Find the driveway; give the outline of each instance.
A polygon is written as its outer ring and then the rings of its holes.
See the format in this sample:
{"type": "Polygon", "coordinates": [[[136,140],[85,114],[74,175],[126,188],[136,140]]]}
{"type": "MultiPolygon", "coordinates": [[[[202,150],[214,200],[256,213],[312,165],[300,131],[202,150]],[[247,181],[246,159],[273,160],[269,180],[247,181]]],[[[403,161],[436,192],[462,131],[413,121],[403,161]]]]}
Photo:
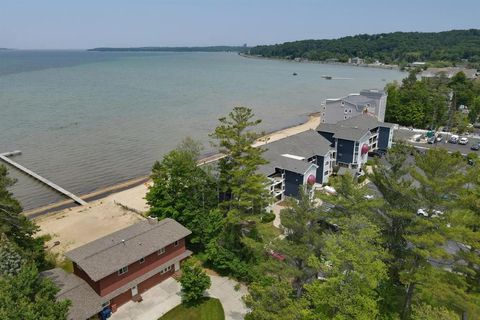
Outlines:
{"type": "Polygon", "coordinates": [[[119,307],[118,311],[112,314],[110,320],[156,320],[170,310],[181,303],[181,297],[180,293],[181,287],[179,283],[173,278],[169,278],[142,294],[143,301],[139,303],[131,301],[119,307]]]}
{"type": "Polygon", "coordinates": [[[217,298],[221,301],[225,314],[225,320],[243,320],[245,315],[248,310],[243,301],[242,297],[248,293],[247,288],[242,284],[237,292],[234,287],[238,284],[236,281],[223,277],[212,275],[210,275],[212,286],[211,284],[211,289],[207,290],[207,295],[211,297],[217,298]]]}
{"type": "MultiPolygon", "coordinates": [[[[172,278],[169,278],[142,294],[143,301],[139,303],[131,301],[118,308],[120,309],[112,315],[111,320],[156,320],[173,308],[181,303],[181,287],[179,282],[172,278]]],[[[225,312],[226,320],[243,320],[247,310],[242,298],[247,293],[246,287],[242,285],[237,292],[234,288],[237,282],[224,277],[210,275],[212,286],[207,292],[208,296],[218,298],[221,302],[225,312]]]]}

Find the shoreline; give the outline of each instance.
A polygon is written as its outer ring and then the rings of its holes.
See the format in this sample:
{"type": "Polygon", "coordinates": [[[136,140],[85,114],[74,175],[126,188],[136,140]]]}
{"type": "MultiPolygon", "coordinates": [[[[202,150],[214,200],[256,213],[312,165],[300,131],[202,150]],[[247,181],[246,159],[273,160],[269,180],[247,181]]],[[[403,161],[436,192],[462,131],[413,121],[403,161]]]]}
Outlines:
{"type": "Polygon", "coordinates": [[[332,62],[316,60],[300,60],[298,61],[293,59],[289,59],[277,57],[270,57],[256,56],[242,53],[238,53],[238,55],[245,58],[263,60],[282,61],[286,62],[305,63],[320,64],[344,66],[355,67],[374,68],[386,70],[395,70],[403,72],[398,65],[386,65],[364,64],[355,64],[344,62],[332,62]]]}
{"type": "MultiPolygon", "coordinates": [[[[298,124],[267,132],[260,138],[257,141],[253,146],[259,146],[282,139],[291,135],[315,128],[320,122],[320,111],[307,114],[307,120],[298,124]]],[[[150,176],[142,176],[140,177],[131,179],[109,186],[101,187],[94,191],[86,194],[80,195],[80,198],[90,203],[96,201],[101,200],[111,195],[132,189],[142,184],[147,184],[150,180],[150,176]]],[[[49,214],[53,214],[68,209],[80,207],[71,200],[63,200],[54,203],[25,211],[22,213],[27,217],[31,219],[35,219],[49,214]]],[[[198,165],[208,164],[218,160],[225,155],[218,153],[211,154],[211,153],[202,156],[198,161],[198,165]]]]}

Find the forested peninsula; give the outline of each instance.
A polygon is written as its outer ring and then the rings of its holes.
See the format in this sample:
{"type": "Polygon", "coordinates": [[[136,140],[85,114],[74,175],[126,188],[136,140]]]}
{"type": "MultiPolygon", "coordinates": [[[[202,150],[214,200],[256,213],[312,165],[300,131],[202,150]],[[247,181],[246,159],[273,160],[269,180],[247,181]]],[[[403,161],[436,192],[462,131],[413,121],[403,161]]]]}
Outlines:
{"type": "Polygon", "coordinates": [[[370,63],[377,61],[387,64],[397,64],[401,66],[417,61],[426,61],[433,65],[442,65],[467,64],[471,66],[480,66],[480,29],[470,29],[468,30],[455,30],[440,32],[400,32],[376,34],[372,35],[362,34],[334,39],[312,40],[304,40],[272,45],[263,45],[254,47],[249,50],[249,55],[265,57],[289,59],[306,59],[316,61],[335,60],[339,62],[348,62],[349,58],[359,57],[370,63]]]}

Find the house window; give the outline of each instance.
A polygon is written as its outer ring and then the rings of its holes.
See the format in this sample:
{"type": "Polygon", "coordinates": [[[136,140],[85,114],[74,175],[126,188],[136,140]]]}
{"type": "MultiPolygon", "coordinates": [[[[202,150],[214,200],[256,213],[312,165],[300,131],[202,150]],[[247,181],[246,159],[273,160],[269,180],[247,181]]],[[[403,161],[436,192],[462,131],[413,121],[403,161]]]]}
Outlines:
{"type": "Polygon", "coordinates": [[[342,101],[341,104],[343,107],[345,105],[344,101],[342,101]]]}
{"type": "Polygon", "coordinates": [[[175,241],[174,244],[175,248],[176,247],[179,245],[179,241],[175,241]]]}
{"type": "Polygon", "coordinates": [[[349,109],[349,113],[353,112],[352,111],[352,109],[349,109]]]}
{"type": "Polygon", "coordinates": [[[145,258],[143,256],[139,261],[140,265],[141,264],[145,262],[145,258]]]}
{"type": "Polygon", "coordinates": [[[127,266],[125,267],[124,267],[118,270],[118,275],[122,275],[126,273],[127,271],[128,273],[128,266],[127,266]]]}
{"type": "Polygon", "coordinates": [[[102,309],[110,305],[110,300],[107,301],[103,303],[102,304],[102,309]]]}
{"type": "Polygon", "coordinates": [[[171,270],[172,270],[172,265],[169,266],[160,271],[161,274],[163,274],[171,270]]]}
{"type": "Polygon", "coordinates": [[[344,119],[347,119],[347,116],[344,116],[344,119]]]}
{"type": "Polygon", "coordinates": [[[345,115],[348,111],[348,109],[344,109],[344,110],[345,115]]]}
{"type": "Polygon", "coordinates": [[[157,253],[159,254],[157,255],[161,255],[165,253],[165,248],[160,248],[162,249],[159,249],[157,253]]]}

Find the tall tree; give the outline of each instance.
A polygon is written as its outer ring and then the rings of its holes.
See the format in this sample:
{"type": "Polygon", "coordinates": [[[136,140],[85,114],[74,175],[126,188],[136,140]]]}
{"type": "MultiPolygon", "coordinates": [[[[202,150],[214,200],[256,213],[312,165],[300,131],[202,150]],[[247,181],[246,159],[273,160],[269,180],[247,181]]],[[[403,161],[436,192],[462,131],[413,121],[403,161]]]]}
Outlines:
{"type": "Polygon", "coordinates": [[[379,316],[378,300],[380,299],[378,289],[380,285],[387,277],[387,268],[383,261],[386,253],[380,244],[381,239],[379,229],[366,218],[359,215],[353,215],[349,218],[339,219],[340,231],[336,233],[326,234],[324,238],[325,242],[323,268],[326,280],[318,280],[306,285],[306,297],[310,306],[310,316],[306,319],[355,319],[362,320],[374,319],[379,316]]]}
{"type": "Polygon", "coordinates": [[[165,155],[162,161],[154,164],[151,177],[153,182],[146,196],[147,202],[150,206],[150,214],[160,218],[173,218],[191,230],[193,234],[189,239],[194,244],[202,248],[221,230],[224,218],[222,213],[215,209],[218,203],[217,190],[217,184],[212,174],[206,169],[197,166],[197,161],[200,155],[201,145],[192,139],[187,138],[175,149],[165,155]]]}
{"type": "Polygon", "coordinates": [[[267,181],[265,176],[257,171],[259,166],[268,163],[262,156],[264,149],[259,147],[252,147],[253,143],[260,137],[260,134],[252,131],[254,127],[261,123],[261,119],[253,120],[254,115],[251,109],[244,107],[235,107],[228,117],[219,118],[220,124],[211,135],[220,151],[226,155],[224,158],[220,159],[218,165],[220,176],[220,184],[225,200],[223,204],[228,210],[234,209],[241,213],[246,214],[252,213],[256,214],[262,212],[270,200],[268,190],[265,189],[267,181]]]}
{"type": "Polygon", "coordinates": [[[305,311],[304,306],[302,306],[300,301],[296,298],[289,283],[285,281],[275,281],[267,285],[254,283],[249,287],[249,294],[244,298],[249,311],[245,317],[246,320],[303,320],[305,311]]]}
{"type": "Polygon", "coordinates": [[[13,196],[9,189],[16,181],[9,177],[6,166],[0,165],[0,235],[4,236],[20,250],[22,255],[29,260],[35,261],[41,270],[50,266],[45,259],[44,242],[46,237],[33,237],[39,229],[33,222],[21,214],[22,208],[20,204],[13,196]]]}
{"type": "Polygon", "coordinates": [[[37,269],[34,265],[28,264],[22,268],[20,272],[14,276],[7,275],[0,278],[0,319],[44,320],[59,319],[67,319],[68,309],[71,302],[67,301],[57,302],[55,296],[59,289],[49,280],[39,275],[37,269]]]}

